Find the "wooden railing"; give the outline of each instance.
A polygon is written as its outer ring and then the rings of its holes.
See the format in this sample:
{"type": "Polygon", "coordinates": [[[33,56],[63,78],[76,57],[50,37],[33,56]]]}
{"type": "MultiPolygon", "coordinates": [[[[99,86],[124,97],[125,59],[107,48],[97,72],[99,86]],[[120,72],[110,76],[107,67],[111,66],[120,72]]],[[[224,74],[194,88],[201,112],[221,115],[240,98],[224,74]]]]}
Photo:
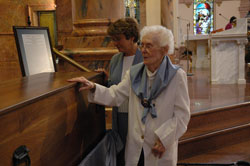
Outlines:
{"type": "Polygon", "coordinates": [[[69,63],[81,70],[86,72],[90,72],[90,70],[78,63],[62,53],[58,50],[55,48],[53,48],[53,52],[58,56],[69,63]]]}

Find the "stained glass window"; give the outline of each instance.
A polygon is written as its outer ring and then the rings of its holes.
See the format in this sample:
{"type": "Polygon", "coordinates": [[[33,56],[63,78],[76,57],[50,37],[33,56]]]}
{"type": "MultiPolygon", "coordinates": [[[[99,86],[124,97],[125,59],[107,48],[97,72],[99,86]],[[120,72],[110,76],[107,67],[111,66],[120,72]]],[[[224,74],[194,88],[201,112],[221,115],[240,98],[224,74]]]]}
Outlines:
{"type": "Polygon", "coordinates": [[[140,22],[140,11],[139,4],[139,0],[125,0],[125,16],[128,17],[132,17],[137,19],[138,23],[140,22]]]}
{"type": "Polygon", "coordinates": [[[213,0],[194,0],[194,16],[193,14],[194,20],[194,34],[208,34],[213,31],[213,10],[213,0]]]}

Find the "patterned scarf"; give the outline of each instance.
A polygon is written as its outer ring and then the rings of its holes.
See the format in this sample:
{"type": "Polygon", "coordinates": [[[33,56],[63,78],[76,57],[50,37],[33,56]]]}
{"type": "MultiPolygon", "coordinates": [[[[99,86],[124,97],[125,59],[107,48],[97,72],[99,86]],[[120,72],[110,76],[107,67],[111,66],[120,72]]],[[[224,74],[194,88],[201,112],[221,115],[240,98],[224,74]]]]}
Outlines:
{"type": "Polygon", "coordinates": [[[179,66],[173,65],[170,60],[167,56],[165,56],[157,72],[154,80],[152,86],[149,96],[147,93],[147,81],[148,81],[147,77],[147,73],[145,65],[142,63],[132,66],[130,71],[131,85],[134,92],[141,100],[141,104],[143,105],[144,109],[141,121],[145,124],[147,114],[150,113],[153,119],[157,117],[157,115],[154,104],[152,104],[152,100],[154,99],[167,87],[171,80],[174,76],[179,68],[179,66]]]}

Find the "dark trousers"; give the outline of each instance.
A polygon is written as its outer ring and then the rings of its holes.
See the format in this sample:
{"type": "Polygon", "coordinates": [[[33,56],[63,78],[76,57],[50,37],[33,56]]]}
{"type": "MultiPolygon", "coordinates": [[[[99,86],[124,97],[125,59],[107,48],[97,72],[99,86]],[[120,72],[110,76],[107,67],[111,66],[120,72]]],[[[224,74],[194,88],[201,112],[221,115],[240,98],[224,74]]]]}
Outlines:
{"type": "Polygon", "coordinates": [[[137,166],[144,166],[144,153],[143,148],[141,152],[141,153],[138,164],[137,166]]]}
{"type": "Polygon", "coordinates": [[[125,166],[125,157],[124,159],[125,153],[125,148],[124,148],[121,150],[122,151],[118,153],[117,158],[117,166],[125,166]]]}
{"type": "Polygon", "coordinates": [[[114,116],[115,112],[111,115],[114,115],[112,120],[113,120],[112,125],[114,126],[114,130],[117,130],[124,145],[123,149],[118,153],[117,158],[117,166],[125,166],[125,151],[126,139],[128,128],[128,113],[124,113],[116,112],[116,116],[115,114],[114,116]]]}

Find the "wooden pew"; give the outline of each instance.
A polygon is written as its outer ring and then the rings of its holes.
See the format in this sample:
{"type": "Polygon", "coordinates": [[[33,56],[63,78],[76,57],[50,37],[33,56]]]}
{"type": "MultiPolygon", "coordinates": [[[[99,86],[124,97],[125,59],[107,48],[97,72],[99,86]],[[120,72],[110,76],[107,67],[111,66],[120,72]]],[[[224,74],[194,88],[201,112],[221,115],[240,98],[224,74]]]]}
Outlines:
{"type": "Polygon", "coordinates": [[[78,73],[74,73],[44,73],[18,79],[2,82],[0,84],[0,160],[0,165],[7,166],[11,166],[13,152],[21,145],[25,145],[29,150],[31,165],[38,166],[47,166],[51,165],[56,166],[66,166],[77,165],[93,148],[103,137],[105,133],[105,116],[104,107],[97,105],[88,103],[86,93],[88,92],[78,92],[79,85],[75,83],[68,83],[66,80],[70,78],[82,75],[95,82],[102,83],[103,79],[101,74],[82,72],[78,73]]]}

